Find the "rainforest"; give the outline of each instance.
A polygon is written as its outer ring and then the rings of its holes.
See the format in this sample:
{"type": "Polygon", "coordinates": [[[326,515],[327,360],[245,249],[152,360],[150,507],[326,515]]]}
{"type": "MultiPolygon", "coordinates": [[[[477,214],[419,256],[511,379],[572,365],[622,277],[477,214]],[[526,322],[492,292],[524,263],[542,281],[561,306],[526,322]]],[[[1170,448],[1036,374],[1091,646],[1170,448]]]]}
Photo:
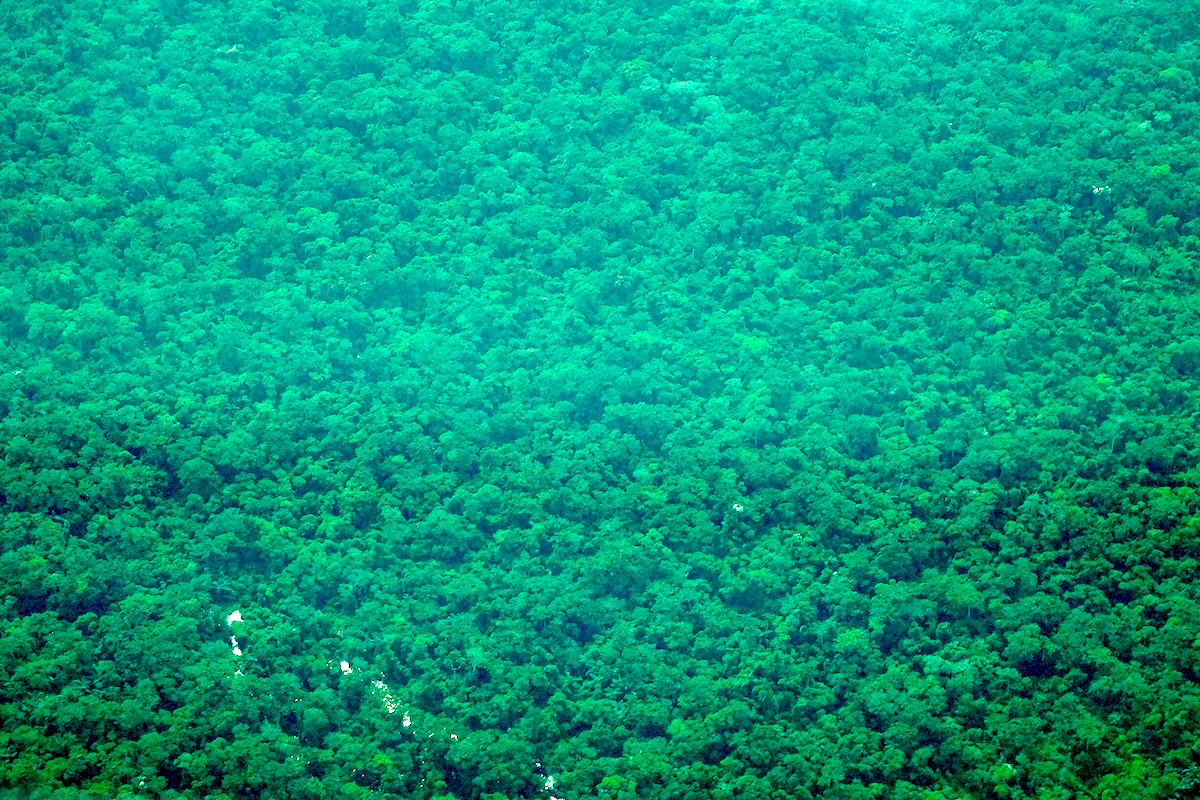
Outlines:
{"type": "Polygon", "coordinates": [[[15,798],[546,800],[1184,800],[1200,793],[1200,28],[1185,4],[1156,0],[211,0],[11,0],[0,9],[0,797],[15,798]]]}

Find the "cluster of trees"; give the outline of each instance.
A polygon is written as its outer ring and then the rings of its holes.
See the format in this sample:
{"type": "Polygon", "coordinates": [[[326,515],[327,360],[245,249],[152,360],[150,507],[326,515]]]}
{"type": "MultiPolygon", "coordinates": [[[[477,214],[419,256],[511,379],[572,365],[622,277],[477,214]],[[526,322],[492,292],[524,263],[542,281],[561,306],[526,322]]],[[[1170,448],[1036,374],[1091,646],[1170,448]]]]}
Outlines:
{"type": "Polygon", "coordinates": [[[1200,152],[1200,50],[1179,11],[1156,1],[1123,6],[982,2],[934,7],[874,2],[539,3],[135,2],[119,6],[74,0],[12,4],[0,12],[0,615],[0,789],[79,789],[98,796],[508,798],[1187,798],[1200,791],[1200,441],[1193,401],[1200,391],[1200,152]]]}

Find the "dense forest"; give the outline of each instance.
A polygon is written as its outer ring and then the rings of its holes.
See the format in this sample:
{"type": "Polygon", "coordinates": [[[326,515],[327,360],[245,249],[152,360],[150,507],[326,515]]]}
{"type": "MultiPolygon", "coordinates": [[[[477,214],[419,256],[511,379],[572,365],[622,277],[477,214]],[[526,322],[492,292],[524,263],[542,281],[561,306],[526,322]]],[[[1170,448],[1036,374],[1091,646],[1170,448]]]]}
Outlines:
{"type": "Polygon", "coordinates": [[[1155,0],[734,0],[510,0],[15,0],[0,7],[0,790],[60,797],[723,800],[1183,799],[1200,797],[1200,28],[1184,4],[1155,0]]]}

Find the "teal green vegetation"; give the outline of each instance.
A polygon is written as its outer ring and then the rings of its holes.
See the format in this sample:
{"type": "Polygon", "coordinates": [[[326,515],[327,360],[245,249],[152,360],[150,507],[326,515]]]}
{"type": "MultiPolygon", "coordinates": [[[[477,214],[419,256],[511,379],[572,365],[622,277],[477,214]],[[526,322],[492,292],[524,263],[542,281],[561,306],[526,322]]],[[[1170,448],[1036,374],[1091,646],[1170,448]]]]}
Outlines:
{"type": "Polygon", "coordinates": [[[1200,48],[1187,3],[1001,0],[645,0],[510,2],[495,0],[13,0],[0,14],[0,791],[93,797],[708,800],[1184,799],[1200,796],[1200,48]]]}

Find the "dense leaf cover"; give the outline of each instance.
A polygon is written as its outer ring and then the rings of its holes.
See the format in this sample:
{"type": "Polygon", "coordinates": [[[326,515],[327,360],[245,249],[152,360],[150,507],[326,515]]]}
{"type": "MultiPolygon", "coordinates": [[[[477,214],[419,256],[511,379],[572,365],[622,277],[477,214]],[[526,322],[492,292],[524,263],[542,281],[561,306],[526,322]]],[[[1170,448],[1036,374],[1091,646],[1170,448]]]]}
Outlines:
{"type": "Polygon", "coordinates": [[[1186,798],[1200,794],[1200,471],[1200,304],[1200,56],[1195,19],[1171,2],[790,0],[544,0],[215,0],[5,2],[0,80],[0,788],[78,788],[100,796],[219,798],[946,798],[1186,798]]]}

